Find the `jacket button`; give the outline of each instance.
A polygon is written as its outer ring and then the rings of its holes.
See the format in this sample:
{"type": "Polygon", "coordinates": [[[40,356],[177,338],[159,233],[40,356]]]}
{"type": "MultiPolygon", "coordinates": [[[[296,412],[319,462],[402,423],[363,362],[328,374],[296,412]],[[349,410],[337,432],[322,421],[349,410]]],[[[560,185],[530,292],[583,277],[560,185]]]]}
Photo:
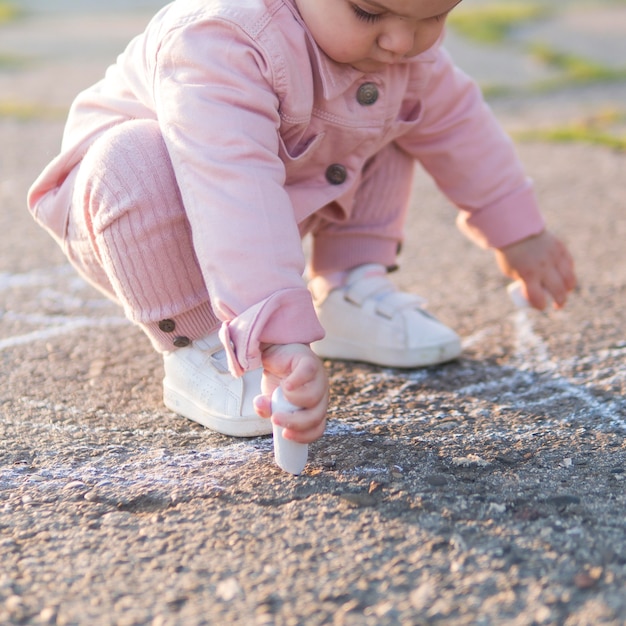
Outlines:
{"type": "Polygon", "coordinates": [[[161,331],[166,333],[170,333],[174,331],[176,326],[174,320],[168,319],[166,319],[159,322],[158,326],[161,331]]]}
{"type": "Polygon", "coordinates": [[[186,347],[190,345],[191,344],[191,340],[187,337],[183,336],[179,336],[174,339],[173,344],[175,347],[180,348],[186,347]]]}
{"type": "Polygon", "coordinates": [[[358,103],[362,105],[367,106],[374,104],[377,100],[379,96],[379,91],[376,85],[372,82],[368,82],[362,84],[357,91],[357,99],[358,103]]]}
{"type": "Polygon", "coordinates": [[[347,170],[343,165],[339,164],[331,164],[327,169],[325,174],[327,180],[330,184],[337,185],[344,183],[347,177],[347,170]]]}

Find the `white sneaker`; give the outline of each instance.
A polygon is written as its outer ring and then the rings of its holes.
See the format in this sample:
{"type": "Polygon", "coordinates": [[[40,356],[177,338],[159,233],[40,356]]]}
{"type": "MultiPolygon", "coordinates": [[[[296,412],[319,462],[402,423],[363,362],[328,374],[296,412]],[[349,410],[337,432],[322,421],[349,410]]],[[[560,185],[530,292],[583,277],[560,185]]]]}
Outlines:
{"type": "Polygon", "coordinates": [[[272,430],[272,421],[259,417],[255,412],[253,406],[253,398],[261,392],[261,381],[262,369],[247,372],[240,378],[236,378],[228,371],[225,352],[216,332],[204,338],[195,341],[187,347],[164,353],[165,377],[163,381],[165,405],[171,410],[206,427],[226,435],[241,437],[250,437],[270,434],[272,430]]]}
{"type": "Polygon", "coordinates": [[[421,308],[425,302],[417,296],[399,291],[388,278],[386,270],[382,265],[369,264],[358,267],[350,272],[343,286],[329,289],[327,281],[322,277],[315,278],[309,284],[319,321],[326,331],[325,338],[311,345],[312,349],[322,358],[362,361],[389,367],[416,367],[434,365],[454,359],[461,354],[461,343],[458,335],[421,308]]]}

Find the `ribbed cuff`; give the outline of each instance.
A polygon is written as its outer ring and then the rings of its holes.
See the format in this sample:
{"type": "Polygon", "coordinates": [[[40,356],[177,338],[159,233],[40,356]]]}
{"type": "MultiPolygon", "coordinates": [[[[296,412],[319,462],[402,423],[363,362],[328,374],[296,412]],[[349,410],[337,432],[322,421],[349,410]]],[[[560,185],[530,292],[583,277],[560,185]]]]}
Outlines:
{"type": "Polygon", "coordinates": [[[324,331],[319,322],[313,306],[310,292],[305,288],[291,288],[276,292],[272,296],[248,309],[232,320],[223,324],[220,330],[220,338],[227,354],[230,372],[237,377],[243,373],[262,366],[261,344],[279,344],[300,343],[309,344],[324,337],[324,331]]]}
{"type": "Polygon", "coordinates": [[[540,233],[545,229],[545,223],[537,203],[531,181],[527,180],[525,184],[498,202],[473,212],[461,211],[457,217],[457,224],[460,230],[470,239],[482,248],[501,248],[540,233]]]}
{"type": "Polygon", "coordinates": [[[155,349],[160,352],[175,350],[178,347],[182,347],[215,331],[220,327],[221,323],[215,316],[209,303],[206,302],[190,310],[166,320],[145,324],[140,324],[140,326],[150,339],[155,349]]]}

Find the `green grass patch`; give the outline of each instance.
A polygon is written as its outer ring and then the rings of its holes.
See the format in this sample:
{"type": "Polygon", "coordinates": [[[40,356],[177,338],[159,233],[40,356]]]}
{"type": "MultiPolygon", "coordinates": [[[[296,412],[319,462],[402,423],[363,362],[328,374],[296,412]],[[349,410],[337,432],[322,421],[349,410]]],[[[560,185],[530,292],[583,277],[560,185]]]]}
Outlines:
{"type": "Polygon", "coordinates": [[[480,83],[481,92],[486,100],[509,96],[520,91],[515,88],[516,87],[494,83],[480,83]]]}
{"type": "Polygon", "coordinates": [[[626,151],[626,133],[617,129],[626,123],[626,114],[613,110],[609,110],[573,123],[560,126],[516,132],[515,138],[522,141],[536,140],[557,143],[582,143],[602,146],[620,151],[626,151]]]}
{"type": "Polygon", "coordinates": [[[447,19],[448,24],[460,34],[476,42],[490,44],[495,44],[503,42],[515,27],[521,24],[543,18],[550,14],[550,9],[543,5],[531,2],[510,2],[488,4],[470,8],[460,7],[454,10],[447,19]]]}
{"type": "Polygon", "coordinates": [[[626,67],[610,67],[594,61],[575,55],[559,51],[544,43],[535,42],[525,48],[528,55],[536,61],[555,71],[553,77],[533,82],[524,87],[509,86],[493,84],[481,85],[485,98],[494,98],[522,92],[543,93],[565,88],[587,84],[604,82],[605,83],[626,80],[626,67]]]}
{"type": "MultiPolygon", "coordinates": [[[[1,26],[15,19],[22,14],[22,11],[14,4],[0,0],[0,26],[1,26]]],[[[24,60],[16,56],[7,54],[0,53],[0,69],[14,69],[20,67],[24,64],[24,60]]]]}
{"type": "Polygon", "coordinates": [[[63,108],[43,105],[35,103],[12,100],[0,100],[0,119],[15,119],[19,121],[44,120],[59,120],[64,119],[67,115],[67,110],[63,108]]]}
{"type": "Polygon", "coordinates": [[[27,65],[30,61],[30,59],[16,55],[0,53],[0,70],[10,70],[19,69],[27,65]]]}
{"type": "Polygon", "coordinates": [[[529,52],[533,58],[557,70],[563,74],[563,78],[569,81],[576,82],[589,82],[611,80],[622,78],[626,75],[626,70],[622,69],[614,69],[575,55],[558,51],[543,43],[534,43],[529,48],[529,52]]]}
{"type": "Polygon", "coordinates": [[[20,14],[20,9],[15,5],[11,3],[0,0],[0,25],[13,20],[20,14]]]}

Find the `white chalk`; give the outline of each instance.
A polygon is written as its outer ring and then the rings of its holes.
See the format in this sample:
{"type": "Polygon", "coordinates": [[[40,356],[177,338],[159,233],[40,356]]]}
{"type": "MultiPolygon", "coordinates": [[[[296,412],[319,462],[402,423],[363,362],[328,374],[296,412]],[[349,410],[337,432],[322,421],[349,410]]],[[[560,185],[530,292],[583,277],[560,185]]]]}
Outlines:
{"type": "MultiPolygon", "coordinates": [[[[278,466],[285,471],[294,475],[298,475],[303,471],[308,459],[308,444],[299,443],[285,439],[282,435],[284,428],[273,424],[273,433],[274,457],[278,466]]],[[[286,400],[280,386],[273,391],[271,402],[272,413],[281,412],[295,412],[301,409],[286,400]]]]}
{"type": "Polygon", "coordinates": [[[507,290],[509,297],[513,303],[517,308],[527,308],[531,305],[524,295],[523,290],[523,283],[520,281],[516,281],[511,283],[507,286],[507,290]]]}
{"type": "MultiPolygon", "coordinates": [[[[530,308],[531,306],[529,302],[524,295],[522,281],[518,280],[511,283],[507,286],[507,291],[511,300],[516,307],[521,309],[526,308],[530,308]]],[[[548,292],[544,290],[544,294],[546,299],[546,305],[549,306],[552,300],[548,292]]]]}

